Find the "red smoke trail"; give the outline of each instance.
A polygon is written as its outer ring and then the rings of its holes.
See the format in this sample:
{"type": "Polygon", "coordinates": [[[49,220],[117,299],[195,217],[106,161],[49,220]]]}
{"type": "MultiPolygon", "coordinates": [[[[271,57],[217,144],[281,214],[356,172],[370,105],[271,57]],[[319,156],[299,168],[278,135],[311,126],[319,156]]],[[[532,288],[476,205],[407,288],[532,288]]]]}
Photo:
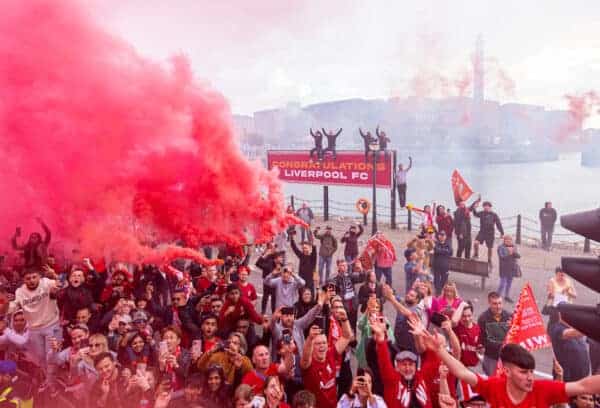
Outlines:
{"type": "Polygon", "coordinates": [[[98,256],[110,251],[116,258],[133,261],[152,258],[157,253],[142,244],[156,240],[171,240],[182,238],[191,246],[207,243],[225,242],[234,244],[267,239],[285,227],[286,220],[281,189],[275,175],[248,161],[241,155],[233,135],[229,107],[222,95],[202,84],[195,82],[187,60],[177,56],[165,65],[143,58],[126,43],[103,30],[81,4],[73,0],[9,0],[4,2],[0,16],[0,168],[4,196],[0,203],[0,231],[6,242],[16,226],[38,214],[44,218],[58,238],[78,240],[83,253],[98,256]]]}
{"type": "Polygon", "coordinates": [[[568,110],[569,116],[566,124],[564,125],[559,133],[559,141],[563,141],[567,138],[575,133],[577,137],[582,128],[585,120],[594,114],[600,113],[598,109],[600,106],[600,95],[594,91],[588,91],[581,94],[570,94],[564,95],[568,102],[568,110]]]}

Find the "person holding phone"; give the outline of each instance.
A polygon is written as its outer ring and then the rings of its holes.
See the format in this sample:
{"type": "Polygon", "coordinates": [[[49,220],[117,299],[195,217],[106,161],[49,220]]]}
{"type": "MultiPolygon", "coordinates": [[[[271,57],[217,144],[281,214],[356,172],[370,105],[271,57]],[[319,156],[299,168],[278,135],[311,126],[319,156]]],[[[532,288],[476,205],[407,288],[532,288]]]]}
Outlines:
{"type": "Polygon", "coordinates": [[[373,380],[373,374],[369,368],[359,368],[357,371],[357,375],[354,379],[351,387],[348,393],[345,393],[338,402],[337,408],[352,408],[357,407],[380,408],[387,408],[387,405],[381,396],[376,395],[372,392],[373,380]]]}

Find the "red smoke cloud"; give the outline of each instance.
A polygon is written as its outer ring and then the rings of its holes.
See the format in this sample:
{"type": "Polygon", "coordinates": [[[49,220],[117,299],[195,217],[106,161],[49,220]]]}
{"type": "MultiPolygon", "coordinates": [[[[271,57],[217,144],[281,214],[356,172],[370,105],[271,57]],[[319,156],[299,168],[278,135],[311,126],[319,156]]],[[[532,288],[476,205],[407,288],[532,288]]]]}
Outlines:
{"type": "Polygon", "coordinates": [[[581,131],[585,120],[594,114],[600,113],[600,95],[594,91],[589,91],[579,94],[570,94],[564,95],[568,102],[568,112],[569,116],[567,122],[563,127],[559,135],[559,141],[563,141],[570,136],[581,131]]]}
{"type": "Polygon", "coordinates": [[[222,95],[194,80],[187,60],[179,55],[164,65],[141,57],[125,42],[104,31],[80,3],[73,0],[7,0],[3,4],[0,21],[0,172],[3,182],[3,198],[0,202],[0,232],[7,242],[15,226],[39,214],[45,219],[57,238],[79,240],[78,244],[86,254],[100,255],[110,250],[114,256],[124,260],[148,259],[157,254],[143,244],[151,241],[183,238],[188,245],[221,242],[236,244],[252,239],[267,239],[288,223],[283,206],[283,195],[275,174],[269,173],[258,164],[248,162],[240,153],[233,135],[229,107],[222,95]]]}

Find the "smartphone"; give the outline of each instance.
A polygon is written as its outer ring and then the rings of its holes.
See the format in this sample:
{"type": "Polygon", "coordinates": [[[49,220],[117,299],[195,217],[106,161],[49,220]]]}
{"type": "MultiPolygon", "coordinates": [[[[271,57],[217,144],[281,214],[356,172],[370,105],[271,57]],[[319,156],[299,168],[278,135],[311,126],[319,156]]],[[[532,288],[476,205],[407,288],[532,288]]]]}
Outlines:
{"type": "Polygon", "coordinates": [[[167,342],[163,340],[164,341],[160,341],[159,346],[159,352],[162,356],[163,355],[168,353],[168,349],[167,342]]]}
{"type": "Polygon", "coordinates": [[[79,347],[81,349],[85,348],[89,348],[89,339],[84,339],[82,340],[81,341],[79,347]]]}
{"type": "Polygon", "coordinates": [[[196,355],[200,355],[202,351],[202,341],[198,339],[197,340],[193,340],[191,350],[192,354],[198,356],[196,355]]]}

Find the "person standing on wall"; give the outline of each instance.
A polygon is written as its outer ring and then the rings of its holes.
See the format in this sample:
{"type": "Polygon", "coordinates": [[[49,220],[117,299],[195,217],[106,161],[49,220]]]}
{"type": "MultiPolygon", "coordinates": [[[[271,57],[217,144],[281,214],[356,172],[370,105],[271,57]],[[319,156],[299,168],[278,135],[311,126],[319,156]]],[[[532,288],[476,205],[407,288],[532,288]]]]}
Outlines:
{"type": "Polygon", "coordinates": [[[539,211],[539,216],[541,228],[541,244],[543,249],[550,251],[551,249],[553,234],[554,226],[556,222],[557,218],[557,214],[556,210],[552,207],[552,203],[548,201],[549,202],[545,202],[544,208],[539,211]]]}
{"type": "Polygon", "coordinates": [[[398,168],[396,174],[396,180],[399,198],[400,206],[402,208],[404,208],[406,204],[407,179],[407,172],[411,169],[412,165],[412,159],[409,155],[409,165],[405,170],[402,163],[398,165],[398,168]]]}

